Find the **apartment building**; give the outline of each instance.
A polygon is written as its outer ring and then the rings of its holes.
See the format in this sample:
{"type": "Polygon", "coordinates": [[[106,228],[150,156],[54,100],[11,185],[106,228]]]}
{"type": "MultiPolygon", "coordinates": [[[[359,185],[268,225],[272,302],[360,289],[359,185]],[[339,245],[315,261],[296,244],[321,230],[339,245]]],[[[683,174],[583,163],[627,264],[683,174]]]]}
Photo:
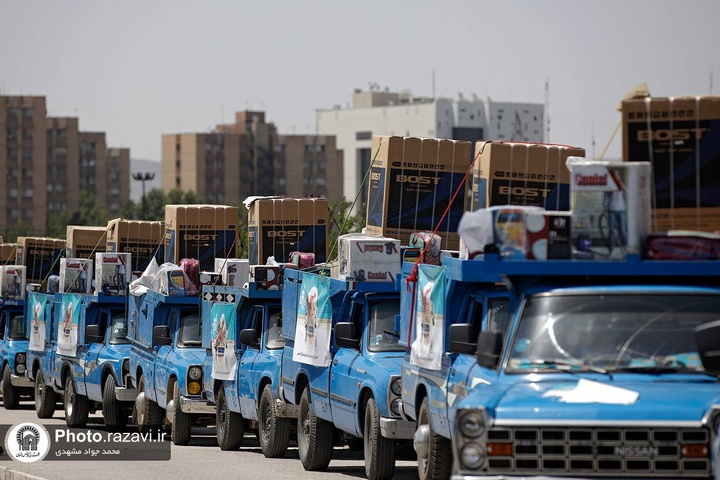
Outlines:
{"type": "Polygon", "coordinates": [[[130,148],[114,148],[110,147],[106,149],[106,178],[105,203],[109,212],[114,215],[119,213],[123,205],[129,202],[130,198],[130,148]]]}
{"type": "Polygon", "coordinates": [[[336,149],[336,138],[331,135],[278,135],[278,147],[279,163],[285,166],[285,176],[282,180],[282,186],[286,196],[296,198],[311,196],[327,198],[330,204],[338,203],[343,198],[342,184],[339,180],[343,178],[343,162],[342,153],[336,149]],[[297,182],[293,179],[303,179],[297,182]]]}

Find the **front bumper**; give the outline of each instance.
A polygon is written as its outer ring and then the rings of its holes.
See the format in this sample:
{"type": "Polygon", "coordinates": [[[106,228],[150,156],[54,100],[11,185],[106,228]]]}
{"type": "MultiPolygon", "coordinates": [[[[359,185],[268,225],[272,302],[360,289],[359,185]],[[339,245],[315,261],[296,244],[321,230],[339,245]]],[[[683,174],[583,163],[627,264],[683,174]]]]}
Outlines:
{"type": "Polygon", "coordinates": [[[34,382],[26,375],[22,375],[22,376],[11,374],[10,378],[11,380],[11,384],[16,387],[25,388],[34,388],[34,382]]]}
{"type": "Polygon", "coordinates": [[[382,417],[380,420],[381,435],[385,438],[404,439],[412,439],[415,433],[416,427],[416,422],[406,420],[382,417]]]}
{"type": "Polygon", "coordinates": [[[115,396],[118,401],[125,402],[134,402],[137,396],[137,388],[131,388],[121,387],[115,386],[115,396]]]}
{"type": "Polygon", "coordinates": [[[213,403],[199,397],[192,397],[180,396],[180,408],[183,413],[192,414],[200,414],[215,415],[216,411],[216,405],[213,403]]]}

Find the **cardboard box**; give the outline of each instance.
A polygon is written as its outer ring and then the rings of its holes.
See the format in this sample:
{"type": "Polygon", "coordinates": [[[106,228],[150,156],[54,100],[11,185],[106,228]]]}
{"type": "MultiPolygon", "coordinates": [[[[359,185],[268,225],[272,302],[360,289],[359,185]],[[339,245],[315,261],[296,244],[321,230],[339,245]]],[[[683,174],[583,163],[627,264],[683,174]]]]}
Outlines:
{"type": "Polygon", "coordinates": [[[60,274],[59,293],[73,293],[88,294],[92,292],[93,269],[94,260],[89,259],[60,258],[60,274]]]}
{"type": "Polygon", "coordinates": [[[652,175],[650,162],[615,162],[593,161],[578,157],[571,157],[568,161],[572,179],[571,188],[572,232],[573,257],[583,259],[624,259],[627,253],[642,254],[647,236],[650,232],[652,175]]]}
{"type": "Polygon", "coordinates": [[[280,266],[260,265],[250,265],[250,281],[256,283],[258,290],[278,290],[280,287],[280,266]]]}
{"type": "Polygon", "coordinates": [[[288,263],[291,251],[314,253],[316,262],[323,263],[327,258],[328,232],[328,200],[320,198],[259,198],[250,203],[248,216],[249,234],[249,264],[264,264],[272,255],[277,263],[288,263]]]}
{"type": "Polygon", "coordinates": [[[115,294],[124,295],[126,292],[127,284],[132,281],[131,269],[127,266],[132,265],[132,255],[129,253],[97,253],[95,256],[95,280],[94,282],[95,292],[103,292],[106,294],[115,294]]]}
{"type": "Polygon", "coordinates": [[[375,237],[364,234],[355,233],[343,235],[338,238],[339,265],[337,278],[344,279],[353,278],[359,281],[384,281],[393,282],[401,270],[400,240],[384,237],[375,237]]]}
{"type": "Polygon", "coordinates": [[[464,180],[472,159],[472,146],[471,142],[428,138],[386,136],[373,136],[372,152],[375,156],[372,161],[368,191],[368,204],[365,230],[368,234],[399,239],[403,245],[407,245],[411,234],[420,231],[433,231],[438,227],[437,234],[441,236],[443,249],[457,249],[459,245],[457,226],[464,210],[467,184],[464,180]],[[456,196],[447,216],[443,216],[456,192],[456,196]]]}
{"type": "Polygon", "coordinates": [[[214,272],[218,272],[222,278],[223,285],[230,286],[241,287],[249,281],[249,260],[245,259],[229,258],[230,259],[220,258],[215,258],[214,272]]]}
{"type": "Polygon", "coordinates": [[[44,237],[18,237],[17,242],[17,247],[16,264],[27,266],[27,282],[43,284],[47,277],[52,274],[59,275],[60,265],[59,260],[65,248],[66,240],[44,237]]]}
{"type": "Polygon", "coordinates": [[[26,282],[26,267],[22,265],[7,265],[5,266],[0,266],[0,297],[6,300],[23,300],[24,298],[26,282]]]}
{"type": "Polygon", "coordinates": [[[94,259],[96,253],[105,251],[107,242],[107,227],[95,226],[83,226],[67,225],[65,258],[94,259]]]}
{"type": "Polygon", "coordinates": [[[623,133],[623,160],[631,162],[646,161],[651,163],[654,182],[652,196],[653,200],[652,231],[656,232],[681,229],[712,232],[720,229],[720,147],[720,95],[709,96],[629,99],[622,102],[623,133]]]}
{"type": "Polygon", "coordinates": [[[5,264],[10,264],[15,263],[17,255],[17,243],[0,243],[0,263],[5,264]]]}
{"type": "MultiPolygon", "coordinates": [[[[164,263],[164,245],[165,227],[163,222],[155,221],[127,220],[119,218],[108,221],[106,251],[116,253],[130,253],[132,257],[131,271],[144,271],[154,256],[158,264],[164,263]]],[[[128,272],[128,279],[130,275],[132,272],[128,272]]]]}
{"type": "Polygon", "coordinates": [[[571,227],[572,213],[565,211],[543,211],[541,212],[528,212],[525,216],[525,228],[527,243],[527,258],[536,260],[559,259],[572,259],[572,246],[571,227]]]}
{"type": "Polygon", "coordinates": [[[177,265],[183,258],[190,258],[198,260],[200,270],[213,271],[215,258],[236,257],[236,239],[238,227],[239,211],[238,207],[219,205],[165,205],[165,262],[171,262],[177,265]]]}
{"type": "Polygon", "coordinates": [[[569,190],[569,172],[566,166],[566,159],[571,156],[585,157],[585,149],[565,145],[492,141],[492,142],[476,142],[476,152],[480,152],[473,169],[472,201],[470,210],[501,205],[539,206],[547,210],[566,211],[570,209],[569,190]]]}

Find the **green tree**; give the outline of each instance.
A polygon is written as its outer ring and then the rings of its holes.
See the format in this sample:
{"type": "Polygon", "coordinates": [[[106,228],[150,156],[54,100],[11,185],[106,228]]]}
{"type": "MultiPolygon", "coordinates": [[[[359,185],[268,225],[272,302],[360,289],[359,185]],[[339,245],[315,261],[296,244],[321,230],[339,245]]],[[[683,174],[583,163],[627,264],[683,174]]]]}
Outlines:
{"type": "Polygon", "coordinates": [[[329,205],[329,217],[330,225],[329,234],[328,261],[336,260],[338,254],[337,249],[337,240],[339,236],[349,233],[357,233],[361,232],[366,223],[366,216],[365,214],[366,208],[364,204],[353,214],[351,214],[351,208],[352,204],[344,197],[341,201],[335,204],[329,205]]]}

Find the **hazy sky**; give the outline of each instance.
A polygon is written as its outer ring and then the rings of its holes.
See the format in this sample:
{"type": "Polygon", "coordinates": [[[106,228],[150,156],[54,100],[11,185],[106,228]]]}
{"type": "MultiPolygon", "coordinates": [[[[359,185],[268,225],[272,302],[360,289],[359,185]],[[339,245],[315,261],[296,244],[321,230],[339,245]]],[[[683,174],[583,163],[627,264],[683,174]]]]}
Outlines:
{"type": "MultiPolygon", "coordinates": [[[[720,0],[587,1],[371,0],[137,1],[73,0],[64,1],[0,0],[0,90],[7,95],[45,95],[49,116],[79,116],[81,131],[106,131],[109,147],[130,147],[132,158],[161,159],[161,134],[208,131],[219,123],[232,122],[235,110],[262,109],[282,134],[315,132],[315,110],[350,104],[353,88],[367,89],[371,81],[395,91],[408,89],[417,95],[432,95],[434,81],[436,96],[477,95],[499,101],[545,103],[545,82],[549,81],[550,142],[578,145],[599,156],[620,119],[617,107],[625,92],[645,81],[654,97],[720,93],[720,0]]],[[[605,158],[621,156],[621,137],[618,132],[605,158]]]]}

